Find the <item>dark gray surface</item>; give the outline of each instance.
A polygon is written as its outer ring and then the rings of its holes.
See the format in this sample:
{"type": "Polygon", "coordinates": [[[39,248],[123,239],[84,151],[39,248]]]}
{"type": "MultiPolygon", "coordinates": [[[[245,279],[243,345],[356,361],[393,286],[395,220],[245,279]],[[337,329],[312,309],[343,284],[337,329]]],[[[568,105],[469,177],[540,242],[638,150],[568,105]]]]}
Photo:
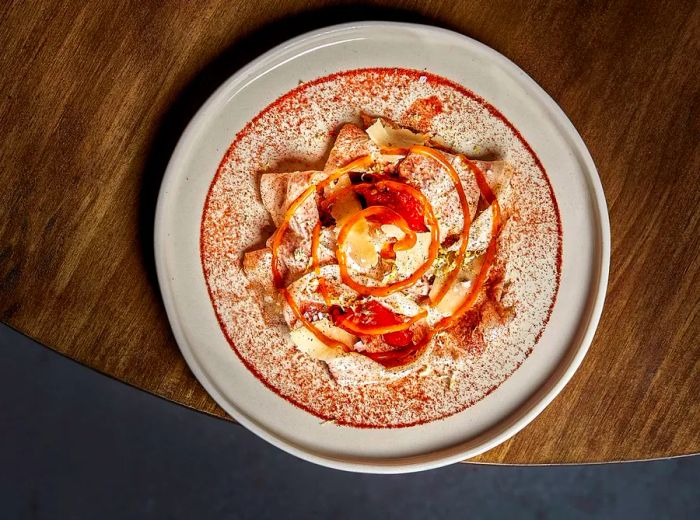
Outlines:
{"type": "Polygon", "coordinates": [[[315,517],[332,518],[429,518],[433,517],[510,518],[700,518],[700,457],[641,463],[558,467],[499,467],[461,464],[420,474],[400,476],[357,475],[321,468],[297,459],[265,443],[241,427],[174,405],[91,371],[0,325],[0,395],[4,396],[0,412],[0,517],[5,518],[265,518],[315,517]]]}

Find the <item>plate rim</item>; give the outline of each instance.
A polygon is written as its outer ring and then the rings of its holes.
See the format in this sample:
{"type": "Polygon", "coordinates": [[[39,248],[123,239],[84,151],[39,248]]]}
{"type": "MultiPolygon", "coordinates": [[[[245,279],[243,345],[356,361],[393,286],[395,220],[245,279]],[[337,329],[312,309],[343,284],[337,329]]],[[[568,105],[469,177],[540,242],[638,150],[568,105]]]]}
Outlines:
{"type": "Polygon", "coordinates": [[[599,174],[589,151],[580,135],[564,111],[542,87],[515,63],[494,49],[470,37],[454,31],[431,25],[404,22],[382,21],[360,21],[327,26],[307,32],[283,42],[260,55],[232,74],[211,94],[191,119],[177,142],[163,176],[157,200],[154,224],[154,248],[157,276],[162,299],[175,340],[190,370],[211,397],[240,424],[271,444],[299,458],[331,468],[357,472],[380,473],[404,473],[427,470],[451,464],[480,454],[498,445],[515,435],[539,415],[554,399],[572,378],[589,349],[599,322],[605,299],[609,274],[611,238],[607,204],[599,174]],[[209,379],[194,356],[177,317],[172,290],[168,282],[164,245],[165,241],[166,210],[169,187],[174,184],[179,156],[183,155],[193,134],[207,116],[211,106],[235,83],[243,79],[258,67],[282,51],[317,38],[350,30],[383,27],[388,27],[435,34],[463,40],[466,45],[475,46],[506,67],[519,74],[543,104],[555,115],[558,122],[563,125],[562,132],[569,138],[586,171],[586,181],[595,206],[597,244],[593,249],[597,256],[591,283],[596,297],[590,297],[582,316],[588,315],[587,323],[579,328],[583,331],[576,347],[570,348],[571,355],[566,356],[550,374],[549,379],[560,373],[554,382],[547,381],[509,417],[519,416],[513,422],[506,417],[492,428],[501,430],[475,448],[458,450],[450,455],[440,456],[443,451],[453,451],[459,444],[445,449],[406,458],[358,460],[345,460],[311,451],[283,439],[247,417],[228,401],[209,379]],[[540,396],[543,387],[547,387],[544,395],[540,396]]]}

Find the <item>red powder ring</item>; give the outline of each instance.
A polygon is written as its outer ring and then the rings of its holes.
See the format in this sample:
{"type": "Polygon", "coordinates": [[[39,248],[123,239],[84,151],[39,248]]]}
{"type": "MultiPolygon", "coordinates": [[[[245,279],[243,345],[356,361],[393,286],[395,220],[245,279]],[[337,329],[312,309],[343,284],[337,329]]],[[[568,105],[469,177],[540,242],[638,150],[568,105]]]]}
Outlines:
{"type": "MultiPolygon", "coordinates": [[[[404,427],[437,420],[462,411],[495,390],[525,360],[539,340],[551,314],[559,287],[562,257],[562,227],[554,192],[540,160],[515,127],[493,106],[461,85],[425,71],[389,68],[343,71],[298,86],[267,106],[238,133],[223,158],[211,184],[204,206],[201,224],[200,247],[202,266],[210,298],[222,331],[237,356],[260,381],[286,400],[324,420],[357,427],[404,427]],[[239,286],[241,254],[266,237],[263,232],[270,224],[262,213],[256,192],[258,173],[275,170],[275,165],[291,159],[317,166],[331,144],[340,124],[359,121],[360,112],[386,116],[419,131],[432,131],[469,157],[479,152],[468,145],[482,141],[494,152],[514,164],[513,246],[504,247],[520,278],[514,280],[516,320],[525,321],[499,339],[449,343],[436,348],[434,373],[426,376],[412,375],[390,383],[361,387],[339,385],[332,381],[322,363],[299,354],[285,337],[286,327],[270,327],[242,301],[251,294],[232,294],[231,288],[239,286]],[[530,255],[538,255],[537,272],[523,268],[530,255]],[[460,351],[450,369],[449,359],[456,349],[460,351]],[[240,193],[247,193],[251,200],[241,203],[240,193]],[[256,324],[258,334],[244,333],[256,324]]],[[[504,270],[506,254],[501,258],[499,249],[497,270],[504,270]]]]}

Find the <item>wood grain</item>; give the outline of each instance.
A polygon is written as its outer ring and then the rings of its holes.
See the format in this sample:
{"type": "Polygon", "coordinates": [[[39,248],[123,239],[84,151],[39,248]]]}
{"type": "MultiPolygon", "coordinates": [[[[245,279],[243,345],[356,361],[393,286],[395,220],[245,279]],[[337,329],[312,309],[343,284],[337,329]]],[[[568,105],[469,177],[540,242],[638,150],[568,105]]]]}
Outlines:
{"type": "Polygon", "coordinates": [[[611,275],[604,314],[589,354],[570,384],[548,409],[520,434],[476,460],[505,463],[597,462],[672,456],[700,452],[699,360],[700,356],[700,66],[700,8],[694,2],[497,2],[408,1],[362,7],[291,1],[107,2],[89,4],[74,0],[58,6],[51,2],[3,2],[0,9],[0,124],[3,136],[0,151],[0,320],[59,352],[137,387],[210,414],[225,416],[190,374],[174,343],[158,293],[152,253],[152,223],[158,186],[174,144],[193,113],[223,80],[259,53],[292,36],[323,25],[361,19],[385,19],[431,23],[466,33],[503,53],[529,73],[560,104],[584,138],[599,169],[609,206],[612,231],[611,275]]]}

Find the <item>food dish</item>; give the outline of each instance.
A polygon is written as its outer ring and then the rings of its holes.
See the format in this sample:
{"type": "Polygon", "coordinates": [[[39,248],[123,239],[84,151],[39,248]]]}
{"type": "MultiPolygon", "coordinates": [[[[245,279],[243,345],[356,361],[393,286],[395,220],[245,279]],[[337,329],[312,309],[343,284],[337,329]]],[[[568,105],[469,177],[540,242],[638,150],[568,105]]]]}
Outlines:
{"type": "Polygon", "coordinates": [[[607,277],[608,233],[604,201],[594,167],[578,135],[554,103],[520,70],[495,52],[452,32],[412,25],[367,23],[342,26],[312,33],[273,50],[236,75],[217,92],[188,127],[172,159],[161,191],[156,224],[156,249],[159,277],[172,327],[187,362],[211,395],[236,419],[267,440],[305,459],[343,469],[384,472],[412,471],[443,465],[481,452],[511,436],[536,416],[562,388],[584,356],[599,315],[607,277]],[[526,221],[543,227],[546,241],[522,249],[529,261],[517,267],[539,271],[542,287],[529,286],[534,304],[514,316],[529,316],[524,341],[513,340],[505,349],[488,348],[472,359],[469,372],[481,378],[450,377],[401,388],[402,397],[376,407],[391,385],[368,384],[324,386],[330,380],[315,376],[325,365],[296,350],[285,323],[261,328],[260,294],[252,291],[241,262],[244,254],[260,248],[276,229],[260,197],[260,174],[324,169],[327,153],[344,123],[360,124],[359,111],[383,116],[421,132],[421,120],[435,103],[419,103],[411,121],[401,120],[415,101],[436,96],[445,110],[430,120],[432,130],[453,149],[484,160],[505,159],[518,174],[510,178],[520,201],[538,201],[528,207],[548,209],[543,216],[531,211],[526,221]],[[418,399],[420,388],[444,392],[451,382],[453,393],[449,399],[418,399]],[[381,76],[393,81],[381,86],[381,76]],[[375,399],[370,407],[361,401],[375,399]],[[387,390],[369,393],[368,388],[387,390]]]}
{"type": "MultiPolygon", "coordinates": [[[[245,253],[243,261],[244,271],[264,297],[280,295],[292,343],[311,358],[325,362],[335,383],[357,385],[394,382],[417,369],[421,359],[427,363],[434,336],[451,331],[482,295],[485,300],[487,278],[494,284],[496,295],[489,295],[488,304],[497,306],[499,319],[507,321],[508,310],[500,306],[506,279],[489,276],[496,254],[496,246],[503,227],[502,206],[513,169],[505,162],[474,161],[447,151],[435,142],[438,137],[412,131],[388,120],[364,115],[366,131],[351,123],[341,126],[323,172],[266,173],[261,176],[261,199],[278,227],[267,247],[245,253]]],[[[483,322],[471,326],[470,337],[483,322]]]]}
{"type": "Polygon", "coordinates": [[[291,402],[327,421],[359,427],[399,427],[434,421],[467,408],[501,383],[527,356],[538,339],[556,297],[560,265],[561,232],[556,203],[537,158],[521,143],[524,161],[511,149],[506,155],[514,161],[471,159],[451,148],[442,135],[472,141],[482,157],[495,156],[494,150],[485,148],[477,128],[499,133],[508,129],[506,121],[491,107],[491,119],[476,126],[469,115],[485,102],[456,84],[427,72],[399,69],[365,69],[344,72],[299,86],[263,111],[255,124],[241,131],[222,163],[204,210],[202,229],[202,261],[214,307],[229,338],[233,349],[263,382],[291,402]],[[318,140],[331,142],[322,170],[259,173],[241,166],[240,158],[249,154],[262,133],[268,142],[289,142],[288,155],[267,158],[285,164],[298,155],[297,145],[271,121],[297,119],[289,125],[305,134],[304,120],[326,130],[318,140]],[[216,187],[235,178],[259,183],[260,199],[271,220],[259,220],[257,242],[267,239],[264,247],[243,252],[227,239],[240,221],[253,223],[257,203],[244,203],[216,187]],[[388,118],[359,113],[355,123],[337,123],[333,112],[345,109],[334,94],[345,89],[353,92],[343,102],[364,107],[380,104],[408,128],[388,118]],[[242,278],[248,279],[243,292],[252,296],[232,304],[224,295],[242,278]],[[241,330],[273,329],[277,334],[246,338],[241,330]],[[231,253],[242,262],[244,277],[230,262],[231,253]],[[384,94],[381,104],[373,98],[378,88],[384,94]],[[267,230],[274,225],[277,229],[268,239],[267,230]],[[328,116],[306,117],[321,111],[328,116]]]}

